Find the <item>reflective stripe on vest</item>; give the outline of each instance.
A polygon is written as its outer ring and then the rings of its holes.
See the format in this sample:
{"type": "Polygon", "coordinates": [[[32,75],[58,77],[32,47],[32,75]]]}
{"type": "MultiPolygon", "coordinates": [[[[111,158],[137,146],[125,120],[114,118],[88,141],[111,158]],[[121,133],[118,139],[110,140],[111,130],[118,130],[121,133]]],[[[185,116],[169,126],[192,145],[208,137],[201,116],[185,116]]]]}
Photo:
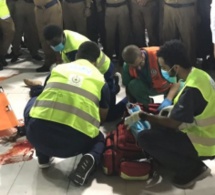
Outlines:
{"type": "Polygon", "coordinates": [[[51,82],[52,83],[47,83],[46,87],[45,88],[45,89],[52,88],[58,88],[64,90],[69,91],[73,93],[78,94],[85,97],[86,99],[87,97],[90,101],[95,102],[96,105],[99,106],[99,101],[98,97],[97,97],[93,94],[87,91],[82,89],[82,88],[77,87],[73,86],[71,89],[71,85],[63,83],[51,82]]]}
{"type": "Polygon", "coordinates": [[[41,94],[37,98],[35,103],[30,112],[31,117],[55,122],[69,126],[93,138],[97,136],[99,132],[100,119],[99,110],[99,103],[101,96],[101,92],[102,88],[105,84],[103,75],[99,72],[97,68],[86,60],[76,60],[75,62],[64,64],[57,66],[52,70],[50,78],[49,78],[46,86],[41,94]]]}
{"type": "Polygon", "coordinates": [[[104,64],[105,60],[105,56],[106,57],[104,53],[102,51],[101,54],[101,58],[98,64],[97,63],[97,68],[102,68],[100,67],[104,64]]]}
{"type": "Polygon", "coordinates": [[[194,119],[194,122],[192,123],[183,123],[179,126],[179,130],[184,130],[182,129],[188,128],[194,126],[198,126],[203,127],[207,126],[212,125],[215,123],[215,117],[209,117],[211,118],[201,119],[194,119]]]}
{"type": "Polygon", "coordinates": [[[181,130],[188,135],[189,138],[198,152],[199,157],[200,156],[214,156],[215,154],[215,109],[214,111],[215,103],[215,84],[211,77],[206,73],[203,71],[196,68],[192,68],[192,69],[186,80],[184,88],[181,90],[174,100],[175,105],[178,101],[185,88],[188,87],[197,88],[201,93],[203,97],[207,103],[207,105],[203,111],[200,115],[194,117],[194,122],[192,123],[182,123],[179,128],[181,130]]]}
{"type": "Polygon", "coordinates": [[[102,74],[105,74],[108,70],[110,66],[110,62],[111,62],[109,57],[105,55],[102,51],[100,51],[100,55],[98,59],[97,60],[97,64],[96,66],[102,74]]]}
{"type": "Polygon", "coordinates": [[[54,108],[53,105],[53,101],[40,100],[36,100],[34,106],[37,107],[46,107],[48,108],[60,110],[68,113],[69,114],[74,114],[81,118],[90,123],[94,126],[98,126],[100,125],[100,121],[96,120],[95,118],[91,116],[87,113],[75,107],[70,105],[57,102],[54,103],[54,108]]]}
{"type": "Polygon", "coordinates": [[[201,137],[190,134],[188,134],[188,136],[190,139],[192,143],[199,144],[207,146],[214,146],[215,148],[215,138],[209,138],[201,137]]]}

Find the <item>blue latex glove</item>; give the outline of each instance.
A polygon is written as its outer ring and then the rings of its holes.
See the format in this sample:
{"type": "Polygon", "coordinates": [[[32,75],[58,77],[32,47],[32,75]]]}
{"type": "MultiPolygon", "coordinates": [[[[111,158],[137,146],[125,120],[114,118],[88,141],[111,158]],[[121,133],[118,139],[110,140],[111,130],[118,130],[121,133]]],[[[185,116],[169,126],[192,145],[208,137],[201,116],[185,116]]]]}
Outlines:
{"type": "Polygon", "coordinates": [[[160,111],[164,108],[168,106],[172,105],[172,101],[166,98],[165,98],[161,104],[158,108],[158,111],[160,111]]]}
{"type": "Polygon", "coordinates": [[[132,125],[131,125],[130,129],[132,134],[133,134],[135,138],[136,140],[138,135],[141,131],[150,129],[151,127],[150,123],[148,121],[144,121],[140,120],[136,122],[132,125]]]}

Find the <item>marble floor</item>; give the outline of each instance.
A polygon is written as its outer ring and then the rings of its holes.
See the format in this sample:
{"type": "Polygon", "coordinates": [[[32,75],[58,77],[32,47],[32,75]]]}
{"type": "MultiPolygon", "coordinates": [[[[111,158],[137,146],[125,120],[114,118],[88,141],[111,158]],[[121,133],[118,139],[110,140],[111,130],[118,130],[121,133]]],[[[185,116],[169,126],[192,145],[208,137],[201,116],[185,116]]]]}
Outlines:
{"type": "MultiPolygon", "coordinates": [[[[211,168],[212,172],[211,176],[201,181],[197,182],[193,189],[182,190],[175,187],[164,177],[161,177],[155,181],[151,180],[146,182],[140,181],[126,181],[116,176],[105,176],[101,170],[97,171],[84,187],[76,187],[68,180],[68,176],[74,168],[79,160],[80,156],[66,159],[60,159],[56,158],[53,166],[46,170],[41,170],[38,166],[36,157],[29,161],[21,162],[13,164],[3,165],[0,168],[0,195],[45,195],[49,194],[56,195],[154,195],[158,194],[167,195],[215,195],[215,160],[210,161],[210,159],[204,162],[211,168]]],[[[25,60],[21,59],[15,64],[10,64],[2,71],[0,71],[0,79],[4,77],[13,76],[4,80],[0,81],[0,85],[4,88],[5,92],[18,119],[23,118],[23,110],[29,98],[28,94],[29,90],[23,83],[23,78],[38,79],[43,81],[47,74],[48,73],[36,73],[35,69],[43,63],[38,63],[29,59],[25,60]]],[[[114,129],[116,123],[111,123],[101,127],[101,130],[106,131],[114,129]]],[[[118,96],[119,99],[124,95],[123,87],[121,92],[118,96]]],[[[2,152],[2,146],[0,146],[0,152],[2,152]]]]}

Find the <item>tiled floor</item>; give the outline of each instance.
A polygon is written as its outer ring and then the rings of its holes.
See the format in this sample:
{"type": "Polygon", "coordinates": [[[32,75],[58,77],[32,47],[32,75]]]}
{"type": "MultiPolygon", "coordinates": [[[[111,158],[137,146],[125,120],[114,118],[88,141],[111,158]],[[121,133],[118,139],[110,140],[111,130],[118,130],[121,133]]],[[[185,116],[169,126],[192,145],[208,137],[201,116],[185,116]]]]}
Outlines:
{"type": "MultiPolygon", "coordinates": [[[[189,190],[183,190],[175,188],[168,180],[160,178],[159,179],[146,182],[136,182],[123,180],[118,177],[108,177],[103,175],[102,171],[98,171],[84,187],[77,187],[68,181],[68,176],[71,171],[76,165],[80,157],[79,156],[75,158],[63,159],[55,159],[55,164],[47,170],[42,170],[38,168],[36,158],[30,161],[13,164],[4,165],[0,167],[0,195],[45,195],[49,194],[64,195],[109,195],[153,195],[157,194],[170,195],[215,195],[215,161],[206,161],[206,163],[212,170],[212,175],[202,181],[199,181],[193,189],[189,190]]],[[[19,73],[19,74],[0,82],[0,86],[3,86],[5,91],[17,117],[19,118],[23,118],[22,114],[25,105],[29,98],[28,95],[29,89],[24,86],[23,78],[36,78],[42,80],[44,80],[46,73],[35,73],[34,69],[39,66],[29,61],[19,61],[19,63],[15,65],[10,65],[2,71],[0,71],[0,77],[7,76],[19,73]]],[[[107,125],[102,129],[107,131],[114,128],[115,124],[113,123],[107,125]]],[[[121,97],[123,95],[123,91],[120,94],[121,97]]],[[[0,145],[0,150],[2,153],[2,148],[0,145]]]]}

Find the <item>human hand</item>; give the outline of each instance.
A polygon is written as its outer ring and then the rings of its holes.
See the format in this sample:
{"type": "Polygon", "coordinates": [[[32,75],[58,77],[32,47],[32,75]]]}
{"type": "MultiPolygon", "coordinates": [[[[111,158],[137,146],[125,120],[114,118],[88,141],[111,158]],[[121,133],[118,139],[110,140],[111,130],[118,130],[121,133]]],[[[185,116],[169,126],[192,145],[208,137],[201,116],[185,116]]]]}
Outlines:
{"type": "Polygon", "coordinates": [[[165,98],[161,104],[158,108],[158,111],[160,111],[164,108],[171,105],[172,103],[172,101],[166,98],[165,98]]]}

